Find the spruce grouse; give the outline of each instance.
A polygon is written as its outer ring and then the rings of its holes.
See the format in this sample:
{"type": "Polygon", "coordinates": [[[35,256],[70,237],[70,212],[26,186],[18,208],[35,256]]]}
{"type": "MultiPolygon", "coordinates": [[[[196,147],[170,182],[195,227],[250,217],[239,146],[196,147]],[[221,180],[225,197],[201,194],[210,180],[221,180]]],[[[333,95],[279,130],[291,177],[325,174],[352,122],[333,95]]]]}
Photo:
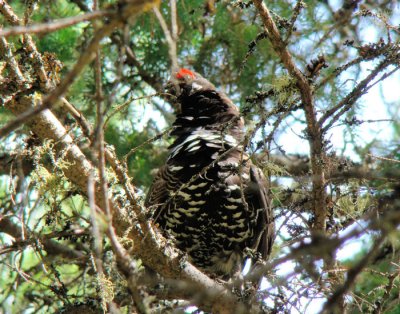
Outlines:
{"type": "Polygon", "coordinates": [[[272,245],[274,228],[270,204],[267,194],[267,182],[261,170],[253,165],[247,154],[243,152],[244,125],[238,109],[224,93],[217,91],[214,85],[197,73],[186,69],[181,69],[173,74],[167,85],[167,89],[179,107],[177,116],[171,134],[176,139],[169,148],[169,155],[165,165],[158,172],[147,196],[145,204],[148,208],[154,210],[154,221],[168,235],[175,239],[177,247],[187,253],[190,261],[196,266],[205,271],[218,276],[229,277],[241,269],[247,252],[259,252],[264,260],[268,257],[272,245]]]}

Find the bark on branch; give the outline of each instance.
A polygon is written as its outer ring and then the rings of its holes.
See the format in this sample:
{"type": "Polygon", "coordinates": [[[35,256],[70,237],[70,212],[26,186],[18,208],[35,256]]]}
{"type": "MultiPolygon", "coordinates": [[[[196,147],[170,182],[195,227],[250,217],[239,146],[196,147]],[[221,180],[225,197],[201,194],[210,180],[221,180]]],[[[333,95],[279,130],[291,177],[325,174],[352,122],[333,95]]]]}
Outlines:
{"type": "MultiPolygon", "coordinates": [[[[202,294],[202,298],[198,299],[193,295],[194,303],[201,308],[211,310],[215,313],[239,313],[244,309],[236,299],[226,288],[212,280],[186,261],[183,256],[154,229],[144,215],[143,210],[138,203],[130,204],[129,208],[120,208],[113,200],[109,199],[113,216],[113,226],[118,236],[123,237],[127,229],[131,230],[128,236],[134,243],[133,253],[142,260],[144,264],[167,278],[184,281],[201,293],[205,291],[213,291],[213,294],[202,294]],[[135,216],[134,221],[128,218],[128,211],[135,216]]],[[[37,136],[42,139],[50,139],[54,141],[56,153],[65,155],[65,160],[69,166],[63,170],[66,177],[87,195],[88,179],[92,170],[92,166],[85,156],[75,144],[66,130],[53,114],[47,108],[28,121],[28,125],[37,136]]],[[[34,107],[34,96],[20,96],[9,103],[5,106],[16,115],[29,111],[34,107]]],[[[95,195],[97,204],[104,204],[103,196],[98,185],[95,195]]],[[[181,298],[187,298],[186,294],[181,298]]]]}
{"type": "Polygon", "coordinates": [[[326,181],[324,167],[323,167],[325,156],[323,145],[323,134],[320,126],[317,120],[316,113],[314,105],[313,88],[310,84],[307,77],[303,74],[295,64],[293,59],[287,47],[285,42],[282,38],[269,10],[262,0],[253,0],[263,22],[266,31],[274,50],[279,57],[291,76],[296,79],[296,84],[300,93],[303,106],[306,118],[310,147],[311,165],[313,176],[312,180],[313,184],[313,205],[315,216],[315,222],[313,229],[319,232],[324,232],[326,228],[326,196],[325,185],[326,181]]]}

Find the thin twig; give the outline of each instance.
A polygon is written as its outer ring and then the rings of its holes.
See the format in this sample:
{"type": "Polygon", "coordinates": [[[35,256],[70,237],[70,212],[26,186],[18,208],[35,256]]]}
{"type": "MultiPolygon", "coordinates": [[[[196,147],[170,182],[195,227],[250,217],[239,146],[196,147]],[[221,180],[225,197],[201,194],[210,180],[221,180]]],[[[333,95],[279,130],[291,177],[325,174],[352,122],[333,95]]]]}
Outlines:
{"type": "Polygon", "coordinates": [[[108,16],[115,14],[115,12],[102,10],[98,10],[100,11],[96,11],[76,16],[59,19],[55,21],[50,21],[45,23],[35,24],[27,26],[18,26],[2,29],[0,31],[0,36],[6,37],[11,35],[32,34],[38,34],[51,32],[83,22],[108,16]]]}
{"type": "Polygon", "coordinates": [[[285,43],[287,44],[294,30],[294,25],[302,9],[305,8],[305,3],[302,1],[304,0],[297,0],[297,2],[295,8],[293,9],[293,13],[289,23],[291,25],[289,25],[287,34],[284,40],[285,43]]]}
{"type": "Polygon", "coordinates": [[[24,75],[22,73],[19,67],[18,63],[14,57],[8,44],[8,43],[5,38],[0,36],[0,51],[3,56],[5,56],[6,64],[10,72],[12,77],[19,83],[21,83],[25,81],[24,75]]]}
{"type": "Polygon", "coordinates": [[[133,96],[131,97],[126,101],[120,105],[115,106],[115,109],[109,114],[108,114],[106,119],[104,123],[104,128],[107,126],[111,118],[116,114],[121,111],[128,106],[134,101],[145,99],[150,99],[152,98],[160,95],[160,93],[154,93],[156,94],[152,94],[144,96],[139,97],[133,96]]]}
{"type": "Polygon", "coordinates": [[[352,287],[359,273],[364,270],[364,269],[369,263],[372,259],[379,251],[380,246],[386,238],[387,234],[385,233],[375,240],[373,245],[367,254],[353,267],[347,272],[347,277],[343,285],[338,288],[332,295],[325,304],[325,305],[321,313],[331,313],[335,309],[337,305],[341,300],[346,292],[352,287]]]}
{"type": "Polygon", "coordinates": [[[169,49],[169,55],[171,62],[171,68],[172,72],[177,70],[178,68],[177,55],[177,51],[176,42],[173,37],[175,35],[171,35],[171,33],[168,28],[167,24],[164,19],[161,13],[157,7],[154,7],[153,10],[154,13],[157,18],[164,33],[165,38],[166,38],[169,49]]]}
{"type": "Polygon", "coordinates": [[[177,15],[177,11],[176,0],[170,0],[171,16],[171,36],[175,43],[176,45],[178,38],[178,32],[177,15]]]}
{"type": "MultiPolygon", "coordinates": [[[[363,80],[343,99],[334,107],[326,111],[324,115],[319,119],[318,123],[323,127],[323,131],[326,132],[332,126],[335,121],[352,107],[357,100],[369,90],[377,83],[380,82],[398,70],[399,70],[400,66],[395,67],[394,69],[389,72],[384,74],[372,84],[369,84],[379,73],[390,65],[395,61],[391,58],[386,58],[363,80]],[[327,119],[332,117],[330,121],[324,125],[327,119]]],[[[399,59],[400,55],[396,58],[399,59]]]]}

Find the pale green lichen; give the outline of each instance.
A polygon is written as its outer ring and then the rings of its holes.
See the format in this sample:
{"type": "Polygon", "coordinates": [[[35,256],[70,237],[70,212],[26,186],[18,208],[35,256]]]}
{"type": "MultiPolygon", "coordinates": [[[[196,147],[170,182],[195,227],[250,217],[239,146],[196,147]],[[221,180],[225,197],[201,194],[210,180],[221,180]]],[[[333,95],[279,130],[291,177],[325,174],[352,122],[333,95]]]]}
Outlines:
{"type": "Polygon", "coordinates": [[[342,195],[337,199],[336,204],[336,211],[339,217],[343,217],[343,214],[347,218],[351,217],[355,219],[364,214],[372,204],[371,194],[367,193],[361,193],[358,191],[357,184],[353,182],[353,186],[349,189],[349,193],[345,194],[345,191],[342,191],[342,195]],[[353,193],[351,192],[351,188],[356,192],[353,193]]]}
{"type": "Polygon", "coordinates": [[[100,291],[101,305],[104,312],[105,313],[107,313],[107,303],[111,303],[114,298],[114,286],[113,282],[102,273],[101,273],[97,275],[97,283],[100,291]]]}
{"type": "Polygon", "coordinates": [[[294,102],[296,93],[297,93],[297,89],[295,84],[295,80],[290,75],[284,74],[285,75],[278,76],[274,78],[272,82],[270,87],[273,89],[274,93],[274,97],[278,104],[282,105],[286,105],[290,104],[294,102]]]}

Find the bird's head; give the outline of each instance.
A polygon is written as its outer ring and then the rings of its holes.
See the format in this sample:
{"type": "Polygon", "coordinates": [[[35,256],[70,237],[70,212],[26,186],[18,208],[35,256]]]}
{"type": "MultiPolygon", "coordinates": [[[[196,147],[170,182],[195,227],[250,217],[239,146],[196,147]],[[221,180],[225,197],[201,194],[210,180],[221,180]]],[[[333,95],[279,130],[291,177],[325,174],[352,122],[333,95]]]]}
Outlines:
{"type": "Polygon", "coordinates": [[[215,86],[196,72],[190,70],[185,68],[182,68],[177,71],[172,73],[171,77],[166,86],[166,92],[174,97],[178,98],[192,95],[200,91],[211,90],[215,90],[215,86]]]}
{"type": "Polygon", "coordinates": [[[235,118],[236,122],[232,124],[232,128],[239,126],[238,129],[242,128],[243,123],[238,109],[228,97],[222,92],[217,90],[213,84],[196,72],[183,68],[173,73],[166,86],[166,90],[175,107],[175,112],[178,116],[174,126],[179,126],[183,128],[190,127],[196,128],[200,126],[204,126],[217,125],[223,128],[226,122],[230,121],[235,118]]]}

